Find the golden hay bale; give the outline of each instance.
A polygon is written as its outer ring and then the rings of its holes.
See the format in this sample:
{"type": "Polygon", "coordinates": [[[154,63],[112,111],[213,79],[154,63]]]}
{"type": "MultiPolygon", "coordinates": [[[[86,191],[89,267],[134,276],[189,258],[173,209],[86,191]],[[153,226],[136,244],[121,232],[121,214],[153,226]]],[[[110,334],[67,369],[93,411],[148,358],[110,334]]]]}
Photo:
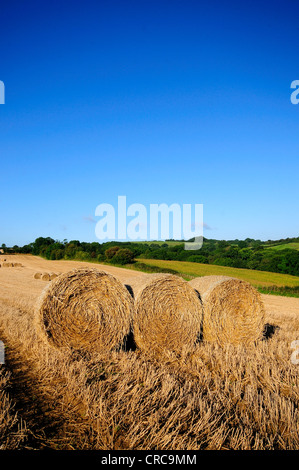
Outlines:
{"type": "Polygon", "coordinates": [[[131,331],[134,305],[133,299],[122,283],[112,275],[96,269],[80,268],[60,275],[49,284],[42,294],[38,302],[36,310],[36,326],[53,347],[69,347],[79,350],[85,350],[103,352],[121,347],[131,331]]]}
{"type": "Polygon", "coordinates": [[[41,277],[42,280],[45,281],[50,281],[50,274],[48,273],[43,273],[41,277]]]}
{"type": "Polygon", "coordinates": [[[41,279],[42,275],[42,273],[40,272],[36,272],[34,275],[34,279],[41,279]]]}
{"type": "Polygon", "coordinates": [[[57,277],[57,274],[55,273],[50,273],[50,281],[51,281],[57,277]]]}
{"type": "Polygon", "coordinates": [[[221,345],[226,343],[235,344],[245,344],[253,342],[261,338],[263,333],[265,313],[263,304],[259,292],[249,283],[242,280],[226,276],[206,276],[193,279],[189,283],[199,294],[202,300],[204,309],[203,328],[203,340],[210,342],[216,342],[221,345]]]}
{"type": "Polygon", "coordinates": [[[158,357],[166,352],[170,352],[175,354],[180,355],[185,347],[193,347],[199,338],[202,321],[203,310],[201,300],[197,294],[188,283],[178,276],[171,274],[149,274],[140,278],[139,282],[131,282],[128,287],[132,289],[135,299],[135,311],[133,325],[134,338],[137,346],[142,350],[158,357]]]}

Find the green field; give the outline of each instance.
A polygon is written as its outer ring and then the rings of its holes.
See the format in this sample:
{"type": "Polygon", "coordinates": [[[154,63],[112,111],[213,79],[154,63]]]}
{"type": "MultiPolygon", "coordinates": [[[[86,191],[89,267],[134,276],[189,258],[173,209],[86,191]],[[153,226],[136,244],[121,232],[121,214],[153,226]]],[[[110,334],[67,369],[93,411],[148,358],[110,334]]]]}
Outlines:
{"type": "Polygon", "coordinates": [[[164,241],[156,240],[150,241],[146,240],[148,241],[135,241],[132,243],[136,243],[148,245],[150,246],[151,244],[156,245],[162,246],[162,245],[166,244],[171,247],[174,246],[178,245],[182,245],[184,242],[172,240],[168,241],[164,241]]]}
{"type": "Polygon", "coordinates": [[[181,274],[184,278],[188,280],[194,277],[210,275],[224,275],[238,278],[249,282],[256,287],[287,286],[297,288],[299,287],[299,277],[290,275],[277,273],[254,270],[236,268],[212,265],[198,263],[178,261],[173,261],[150,259],[138,259],[139,262],[152,266],[156,266],[160,268],[174,270],[181,274]]]}
{"type": "Polygon", "coordinates": [[[289,243],[278,245],[273,245],[267,246],[267,249],[272,249],[279,250],[290,249],[299,250],[299,243],[295,242],[291,242],[293,243],[289,243]]]}

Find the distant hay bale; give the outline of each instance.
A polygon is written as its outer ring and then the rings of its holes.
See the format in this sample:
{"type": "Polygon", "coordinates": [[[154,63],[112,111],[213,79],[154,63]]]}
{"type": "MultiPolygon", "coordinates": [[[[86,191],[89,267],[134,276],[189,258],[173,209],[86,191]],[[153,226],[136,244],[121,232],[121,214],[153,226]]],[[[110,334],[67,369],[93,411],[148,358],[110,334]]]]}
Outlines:
{"type": "Polygon", "coordinates": [[[18,263],[14,263],[14,267],[23,267],[22,263],[16,262],[18,263]]]}
{"type": "Polygon", "coordinates": [[[34,275],[34,279],[41,279],[42,275],[42,273],[40,272],[36,272],[34,275]]]}
{"type": "Polygon", "coordinates": [[[239,344],[247,344],[255,341],[261,338],[263,333],[265,313],[263,304],[259,292],[249,283],[242,280],[226,276],[205,276],[192,279],[189,283],[200,295],[202,300],[204,309],[203,328],[203,340],[210,342],[215,342],[222,345],[228,343],[236,345],[239,344]]]}
{"type": "Polygon", "coordinates": [[[12,263],[8,262],[4,262],[3,265],[3,267],[12,267],[12,263]]]}
{"type": "Polygon", "coordinates": [[[180,355],[185,347],[193,347],[198,339],[200,334],[203,313],[202,304],[199,297],[189,284],[178,276],[171,274],[149,274],[140,278],[139,282],[129,283],[128,288],[133,290],[133,294],[135,298],[135,311],[133,325],[134,338],[137,346],[142,350],[159,357],[166,352],[170,352],[175,354],[180,355]]]}
{"type": "Polygon", "coordinates": [[[50,273],[49,277],[50,275],[50,281],[51,281],[57,277],[57,274],[55,273],[50,273]]]}
{"type": "Polygon", "coordinates": [[[42,280],[45,281],[50,281],[50,274],[48,273],[43,273],[41,277],[42,280]]]}
{"type": "Polygon", "coordinates": [[[53,346],[58,348],[69,347],[79,350],[104,352],[120,348],[124,343],[131,331],[134,303],[132,298],[127,290],[119,280],[110,274],[96,269],[80,268],[60,275],[49,284],[42,294],[38,302],[35,317],[38,329],[44,338],[53,346]]]}

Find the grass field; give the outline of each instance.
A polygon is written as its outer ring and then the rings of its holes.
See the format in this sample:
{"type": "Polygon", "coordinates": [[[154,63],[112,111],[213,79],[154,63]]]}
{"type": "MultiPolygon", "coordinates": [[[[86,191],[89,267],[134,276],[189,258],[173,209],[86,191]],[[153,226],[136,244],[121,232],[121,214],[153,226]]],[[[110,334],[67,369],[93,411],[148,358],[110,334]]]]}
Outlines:
{"type": "Polygon", "coordinates": [[[176,261],[145,259],[139,259],[140,262],[151,266],[156,266],[160,268],[174,270],[181,274],[184,278],[188,280],[194,277],[210,275],[223,275],[235,277],[250,282],[256,287],[279,286],[299,287],[299,277],[290,275],[254,270],[236,268],[190,262],[176,261]]]}
{"type": "Polygon", "coordinates": [[[152,244],[161,246],[165,244],[166,244],[171,247],[174,246],[181,245],[185,242],[175,241],[163,241],[157,240],[159,241],[154,240],[156,241],[135,241],[134,243],[146,244],[150,245],[152,244]]]}
{"type": "Polygon", "coordinates": [[[293,242],[294,243],[290,243],[278,245],[271,245],[266,248],[269,249],[274,249],[279,251],[281,250],[288,249],[292,249],[299,250],[299,243],[293,242]]]}

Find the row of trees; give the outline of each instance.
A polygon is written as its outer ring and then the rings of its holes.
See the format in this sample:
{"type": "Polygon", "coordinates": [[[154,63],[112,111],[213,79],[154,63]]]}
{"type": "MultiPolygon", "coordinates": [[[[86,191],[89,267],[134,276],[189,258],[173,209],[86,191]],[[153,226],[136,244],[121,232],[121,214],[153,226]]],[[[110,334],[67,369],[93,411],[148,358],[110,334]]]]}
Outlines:
{"type": "MultiPolygon", "coordinates": [[[[292,249],[275,250],[271,248],[271,243],[253,239],[224,241],[205,239],[201,250],[190,251],[184,250],[184,243],[175,244],[167,242],[161,244],[157,243],[111,242],[103,243],[93,242],[89,243],[76,240],[69,241],[65,240],[59,241],[49,238],[38,237],[34,242],[22,247],[15,246],[9,249],[2,245],[2,249],[22,253],[31,253],[35,255],[39,255],[51,260],[70,259],[89,261],[107,262],[117,264],[128,264],[139,258],[186,261],[259,270],[290,274],[299,276],[299,251],[292,249]]],[[[299,242],[299,238],[287,240],[299,242]]],[[[280,240],[281,244],[286,242],[286,240],[280,240]]]]}
{"type": "Polygon", "coordinates": [[[11,248],[2,245],[3,253],[18,253],[38,255],[50,260],[58,260],[63,259],[70,260],[91,261],[108,262],[116,264],[128,264],[133,262],[136,255],[137,254],[124,245],[123,246],[119,245],[115,246],[115,243],[111,243],[101,244],[97,242],[88,243],[75,240],[69,241],[65,240],[61,241],[55,240],[50,237],[39,237],[34,242],[22,247],[16,246],[16,245],[11,248]]]}

